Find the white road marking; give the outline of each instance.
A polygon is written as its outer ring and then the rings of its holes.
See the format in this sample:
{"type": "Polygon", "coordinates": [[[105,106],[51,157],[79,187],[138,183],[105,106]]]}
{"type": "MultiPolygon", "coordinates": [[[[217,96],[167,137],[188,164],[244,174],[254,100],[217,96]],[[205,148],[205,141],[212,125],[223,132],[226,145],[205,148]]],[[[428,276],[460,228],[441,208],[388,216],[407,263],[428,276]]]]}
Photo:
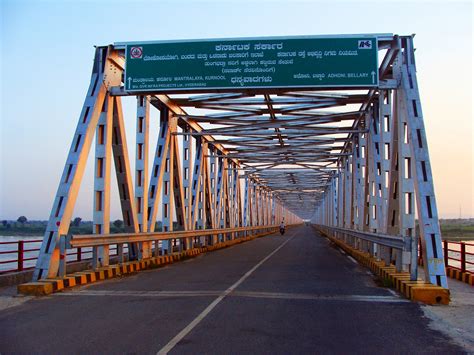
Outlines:
{"type": "MultiPolygon", "coordinates": [[[[389,289],[388,290],[396,297],[390,296],[362,295],[332,295],[310,294],[288,293],[265,292],[257,291],[233,291],[226,296],[230,297],[264,298],[271,299],[307,300],[332,301],[345,301],[368,302],[408,302],[410,301],[401,299],[397,293],[389,289]]],[[[112,291],[100,290],[92,291],[85,290],[76,292],[57,293],[53,296],[76,296],[108,297],[112,296],[121,297],[143,297],[154,298],[201,297],[218,296],[222,295],[224,291],[112,291]]]]}
{"type": "Polygon", "coordinates": [[[398,298],[400,298],[399,294],[395,291],[389,288],[386,289],[394,296],[398,298]]]}
{"type": "Polygon", "coordinates": [[[245,274],[235,283],[226,290],[217,298],[202,312],[162,348],[157,354],[162,355],[166,354],[170,351],[188,334],[228,295],[234,290],[244,281],[259,267],[281,249],[286,244],[293,239],[295,232],[293,235],[258,263],[251,269],[245,274]]]}
{"type": "Polygon", "coordinates": [[[344,255],[346,255],[346,253],[343,249],[339,249],[340,252],[344,255]]]}
{"type": "Polygon", "coordinates": [[[347,257],[354,263],[357,264],[359,263],[352,257],[348,255],[347,257]]]}
{"type": "Polygon", "coordinates": [[[408,300],[401,299],[397,296],[396,298],[391,296],[361,295],[330,295],[308,294],[281,293],[263,292],[244,292],[234,291],[230,296],[235,296],[255,298],[287,299],[294,300],[316,300],[339,301],[348,301],[371,302],[392,302],[397,303],[404,302],[402,303],[411,302],[408,300]]]}
{"type": "Polygon", "coordinates": [[[222,294],[222,291],[157,291],[123,291],[119,290],[115,291],[103,290],[83,290],[76,292],[72,292],[58,293],[54,295],[61,296],[117,296],[122,297],[126,296],[137,297],[191,297],[214,296],[218,296],[222,294]]]}

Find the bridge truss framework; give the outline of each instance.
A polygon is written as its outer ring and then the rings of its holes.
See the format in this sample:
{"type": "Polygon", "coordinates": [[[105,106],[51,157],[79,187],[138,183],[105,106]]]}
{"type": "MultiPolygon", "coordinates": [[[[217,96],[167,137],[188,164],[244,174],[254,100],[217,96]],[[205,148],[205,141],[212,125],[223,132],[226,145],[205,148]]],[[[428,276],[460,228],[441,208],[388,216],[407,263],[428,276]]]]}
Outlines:
{"type": "MultiPolygon", "coordinates": [[[[395,262],[399,270],[411,269],[413,278],[417,277],[417,242],[415,212],[418,217],[426,280],[447,288],[435,195],[417,80],[412,36],[383,35],[378,37],[380,82],[378,88],[329,88],[309,90],[281,89],[236,89],[162,94],[143,92],[138,95],[125,92],[123,87],[124,45],[97,47],[90,84],[53,205],[34,275],[35,280],[57,276],[60,262],[60,236],[68,235],[70,222],[89,153],[95,139],[93,234],[109,235],[110,215],[111,166],[114,161],[125,228],[130,235],[154,232],[157,218],[161,217],[163,231],[243,227],[300,223],[305,220],[334,229],[404,237],[411,241],[406,249],[398,250],[379,242],[361,240],[354,244],[388,263],[395,262]],[[130,163],[121,97],[137,95],[135,170],[130,163]],[[160,115],[159,132],[151,167],[148,163],[150,153],[150,112],[156,108],[160,115]]],[[[130,245],[130,253],[139,258],[147,258],[158,252],[170,254],[176,241],[171,240],[158,243],[144,242],[137,247],[130,245]]],[[[109,264],[108,246],[94,248],[94,266],[109,264]]],[[[239,237],[236,232],[205,238],[201,242],[211,244],[223,239],[239,237]]],[[[180,249],[191,248],[196,239],[184,238],[177,243],[180,249]]]]}

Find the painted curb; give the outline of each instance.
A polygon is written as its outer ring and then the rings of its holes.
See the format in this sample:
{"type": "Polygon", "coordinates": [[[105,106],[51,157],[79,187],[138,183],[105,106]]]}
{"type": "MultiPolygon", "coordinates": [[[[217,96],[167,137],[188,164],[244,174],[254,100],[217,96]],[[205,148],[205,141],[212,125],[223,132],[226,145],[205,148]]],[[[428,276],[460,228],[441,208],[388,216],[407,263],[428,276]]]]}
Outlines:
{"type": "Polygon", "coordinates": [[[226,248],[238,244],[250,241],[260,237],[275,233],[276,230],[250,236],[226,241],[210,246],[200,247],[167,255],[149,258],[144,260],[124,262],[124,263],[99,268],[95,270],[87,270],[66,275],[64,278],[57,278],[45,279],[38,282],[34,282],[24,283],[17,286],[17,293],[25,295],[43,296],[69,288],[93,283],[113,278],[122,277],[127,275],[134,274],[139,271],[161,267],[179,261],[192,258],[204,253],[226,248]]]}
{"type": "Polygon", "coordinates": [[[394,288],[408,299],[413,301],[420,302],[431,305],[438,304],[448,305],[450,301],[450,290],[421,280],[411,281],[409,272],[397,272],[394,265],[390,265],[386,266],[384,261],[378,261],[368,253],[351,247],[343,242],[332,237],[320,230],[318,230],[320,234],[327,238],[355,259],[361,264],[371,269],[373,273],[381,279],[387,281],[393,289],[394,288]]]}

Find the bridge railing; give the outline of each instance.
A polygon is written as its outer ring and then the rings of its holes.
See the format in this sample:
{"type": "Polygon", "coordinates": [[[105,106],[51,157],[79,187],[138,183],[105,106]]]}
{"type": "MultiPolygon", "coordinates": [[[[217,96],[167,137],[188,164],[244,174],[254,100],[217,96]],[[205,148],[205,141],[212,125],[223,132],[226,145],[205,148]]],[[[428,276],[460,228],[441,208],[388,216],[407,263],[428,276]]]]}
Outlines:
{"type": "MultiPolygon", "coordinates": [[[[65,250],[64,259],[67,264],[78,262],[91,261],[93,260],[94,247],[109,245],[109,257],[116,257],[123,260],[128,253],[128,243],[136,243],[150,240],[156,242],[170,240],[178,240],[177,246],[178,250],[185,243],[178,243],[184,238],[194,238],[193,247],[205,246],[207,242],[196,241],[201,237],[216,235],[230,235],[233,233],[235,237],[247,236],[262,230],[274,230],[277,226],[260,226],[258,227],[242,227],[234,228],[168,232],[145,233],[139,234],[130,234],[124,233],[120,234],[96,235],[76,235],[62,236],[65,244],[65,250]]],[[[32,270],[37,261],[42,239],[25,240],[0,242],[0,274],[32,270]]],[[[160,248],[153,248],[157,253],[160,248]]]]}
{"type": "MultiPolygon", "coordinates": [[[[42,239],[33,239],[29,240],[25,240],[0,242],[0,274],[32,270],[34,267],[38,258],[42,239]]],[[[92,260],[93,248],[85,248],[77,247],[79,248],[68,249],[66,256],[66,263],[72,263],[92,260]]],[[[110,256],[117,256],[118,246],[111,246],[110,251],[110,256]]],[[[125,253],[127,252],[127,248],[125,246],[125,253]]]]}
{"type": "MultiPolygon", "coordinates": [[[[416,238],[397,236],[353,230],[342,228],[319,225],[314,224],[315,227],[324,233],[337,239],[342,240],[354,248],[367,251],[379,258],[383,259],[383,255],[377,246],[382,246],[394,249],[401,252],[410,253],[410,260],[413,261],[412,257],[416,256],[418,260],[415,264],[422,265],[422,243],[418,244],[418,248],[412,254],[413,247],[413,243],[419,243],[416,238]],[[368,242],[365,244],[362,241],[368,242]]],[[[442,244],[445,266],[457,269],[463,272],[474,273],[474,242],[462,242],[444,240],[442,244]]]]}
{"type": "MultiPolygon", "coordinates": [[[[460,270],[462,272],[474,273],[474,242],[470,242],[454,241],[443,240],[443,252],[444,256],[445,266],[460,270]]],[[[420,245],[418,259],[419,257],[419,264],[422,265],[422,245],[420,245]]]]}
{"type": "Polygon", "coordinates": [[[358,246],[361,240],[366,241],[400,250],[410,250],[410,238],[399,236],[395,236],[378,233],[365,232],[361,231],[347,229],[343,228],[323,226],[321,225],[316,225],[317,228],[325,231],[331,233],[338,238],[346,238],[348,242],[354,246],[358,246]]]}
{"type": "MultiPolygon", "coordinates": [[[[116,246],[117,254],[116,262],[121,263],[125,261],[124,248],[125,245],[138,244],[145,242],[154,242],[155,244],[153,251],[154,256],[159,256],[162,250],[159,246],[159,241],[169,241],[173,247],[170,254],[174,252],[181,252],[185,250],[187,244],[189,249],[218,244],[230,240],[274,232],[277,230],[278,226],[272,225],[265,226],[241,227],[214,229],[203,229],[187,231],[164,232],[136,233],[105,234],[99,235],[60,235],[60,264],[59,275],[64,276],[66,272],[66,261],[68,253],[67,251],[72,249],[93,248],[93,257],[92,255],[93,269],[102,266],[101,261],[96,259],[97,252],[97,248],[107,246],[116,246]],[[190,243],[186,243],[188,239],[192,239],[190,243]],[[202,237],[212,237],[202,239],[202,237]]],[[[141,253],[138,253],[137,260],[145,259],[141,253]]]]}
{"type": "Polygon", "coordinates": [[[385,261],[388,265],[391,259],[390,255],[392,249],[397,252],[396,265],[398,272],[409,268],[411,279],[417,280],[418,265],[417,260],[418,255],[417,250],[418,238],[414,237],[413,238],[401,236],[361,231],[330,226],[318,225],[313,225],[321,232],[329,236],[342,241],[356,249],[368,252],[372,255],[385,261]]]}

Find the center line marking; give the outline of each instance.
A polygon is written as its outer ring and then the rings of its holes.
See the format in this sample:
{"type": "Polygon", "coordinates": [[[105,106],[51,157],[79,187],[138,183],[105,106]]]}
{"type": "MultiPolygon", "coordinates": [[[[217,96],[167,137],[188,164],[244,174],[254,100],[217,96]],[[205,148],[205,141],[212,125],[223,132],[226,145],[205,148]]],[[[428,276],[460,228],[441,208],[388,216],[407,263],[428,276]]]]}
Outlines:
{"type": "Polygon", "coordinates": [[[188,334],[228,295],[234,290],[244,281],[259,267],[270,258],[292,239],[294,238],[294,232],[293,235],[268,255],[245,274],[235,283],[226,290],[217,298],[202,312],[162,348],[157,354],[160,355],[165,355],[170,351],[188,334]]]}

